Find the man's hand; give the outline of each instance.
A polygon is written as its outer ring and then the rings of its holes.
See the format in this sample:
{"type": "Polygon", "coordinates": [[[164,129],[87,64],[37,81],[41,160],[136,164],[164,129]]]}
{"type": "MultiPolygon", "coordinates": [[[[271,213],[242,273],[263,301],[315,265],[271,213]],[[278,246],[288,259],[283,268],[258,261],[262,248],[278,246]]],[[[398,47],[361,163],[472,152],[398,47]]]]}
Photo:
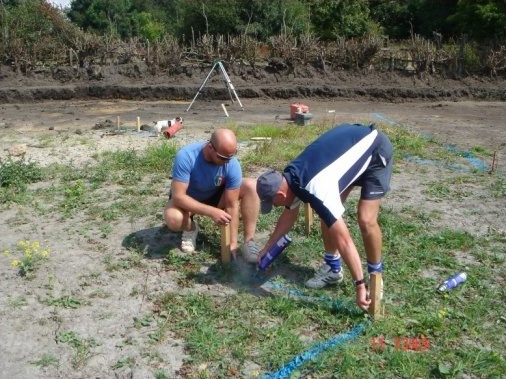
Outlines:
{"type": "Polygon", "coordinates": [[[236,261],[237,257],[238,248],[232,248],[234,249],[230,249],[231,256],[232,260],[236,261]]]}
{"type": "Polygon", "coordinates": [[[365,284],[361,284],[356,287],[356,302],[357,304],[362,310],[367,311],[371,303],[371,299],[367,299],[367,293],[365,284]]]}
{"type": "Polygon", "coordinates": [[[258,254],[257,261],[257,265],[259,264],[262,258],[266,253],[268,249],[268,247],[267,246],[263,246],[265,247],[261,249],[258,254]]]}
{"type": "Polygon", "coordinates": [[[225,225],[231,222],[232,218],[232,216],[225,211],[221,209],[217,208],[215,208],[212,213],[211,216],[212,220],[218,225],[225,225]]]}

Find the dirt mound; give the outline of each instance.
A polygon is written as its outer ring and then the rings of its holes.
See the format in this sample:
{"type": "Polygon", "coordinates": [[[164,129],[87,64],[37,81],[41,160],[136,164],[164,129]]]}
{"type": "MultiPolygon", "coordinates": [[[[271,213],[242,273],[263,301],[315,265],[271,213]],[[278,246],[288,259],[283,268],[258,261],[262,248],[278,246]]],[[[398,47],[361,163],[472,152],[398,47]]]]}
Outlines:
{"type": "MultiPolygon", "coordinates": [[[[361,99],[389,101],[477,99],[506,101],[506,82],[504,78],[467,77],[460,80],[447,79],[441,76],[403,72],[378,72],[367,70],[356,72],[323,70],[312,67],[293,68],[266,63],[257,66],[235,65],[227,71],[232,86],[240,98],[267,98],[278,99],[301,98],[322,98],[361,99]]],[[[46,100],[109,99],[164,100],[183,100],[193,97],[201,88],[201,97],[214,100],[228,99],[230,95],[227,80],[216,66],[201,64],[187,65],[162,71],[154,71],[144,63],[105,66],[39,68],[25,75],[13,72],[9,67],[0,67],[0,103],[28,102],[46,100]]]]}

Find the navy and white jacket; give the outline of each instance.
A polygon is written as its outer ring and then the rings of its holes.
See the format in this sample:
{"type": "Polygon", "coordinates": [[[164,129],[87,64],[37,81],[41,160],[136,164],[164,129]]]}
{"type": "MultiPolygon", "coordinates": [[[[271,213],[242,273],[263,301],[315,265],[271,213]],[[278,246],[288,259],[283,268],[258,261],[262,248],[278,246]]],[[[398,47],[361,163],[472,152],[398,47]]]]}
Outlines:
{"type": "Polygon", "coordinates": [[[336,220],[341,218],[345,210],[340,198],[340,194],[361,177],[359,176],[367,169],[372,157],[380,146],[383,139],[373,125],[369,126],[346,124],[341,124],[326,132],[305,148],[303,152],[287,165],[283,172],[290,188],[297,198],[291,208],[300,203],[299,200],[309,204],[329,228],[336,220]]]}

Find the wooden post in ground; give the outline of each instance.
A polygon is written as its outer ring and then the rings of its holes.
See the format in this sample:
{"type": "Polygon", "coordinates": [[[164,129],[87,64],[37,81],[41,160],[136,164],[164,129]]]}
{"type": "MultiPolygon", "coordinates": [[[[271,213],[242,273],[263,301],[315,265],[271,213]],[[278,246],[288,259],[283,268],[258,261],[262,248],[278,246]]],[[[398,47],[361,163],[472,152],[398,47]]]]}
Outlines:
{"type": "Polygon", "coordinates": [[[371,303],[369,307],[369,314],[373,319],[377,320],[382,318],[381,302],[382,282],[382,274],[374,272],[370,274],[370,289],[369,287],[371,303]]]}
{"type": "Polygon", "coordinates": [[[221,259],[222,263],[229,263],[231,259],[230,246],[230,237],[231,239],[230,232],[230,224],[225,224],[227,225],[221,225],[220,227],[221,239],[221,259]]]}
{"type": "Polygon", "coordinates": [[[313,223],[313,211],[309,203],[305,203],[304,205],[305,213],[305,226],[306,234],[309,235],[310,233],[311,227],[313,223]]]}
{"type": "Polygon", "coordinates": [[[140,122],[140,118],[141,117],[137,116],[137,132],[140,132],[140,126],[141,126],[140,122]]]}

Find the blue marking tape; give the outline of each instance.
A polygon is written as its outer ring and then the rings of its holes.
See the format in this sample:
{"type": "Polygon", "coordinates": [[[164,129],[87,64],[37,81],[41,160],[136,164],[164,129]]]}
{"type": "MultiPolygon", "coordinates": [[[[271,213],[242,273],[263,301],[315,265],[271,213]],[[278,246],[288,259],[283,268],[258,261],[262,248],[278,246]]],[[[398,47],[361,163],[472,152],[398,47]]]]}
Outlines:
{"type": "MultiPolygon", "coordinates": [[[[326,341],[316,344],[308,350],[298,355],[288,363],[274,373],[266,374],[260,377],[260,379],[280,379],[287,378],[292,374],[294,370],[301,366],[308,360],[313,360],[328,349],[341,347],[345,343],[355,339],[363,332],[370,321],[366,321],[347,332],[336,335],[326,341]]],[[[287,288],[277,283],[266,281],[263,285],[269,288],[282,291],[290,295],[295,296],[301,300],[311,302],[319,302],[328,303],[332,309],[343,311],[359,314],[363,312],[357,308],[354,303],[335,300],[328,297],[315,297],[305,295],[298,290],[287,288]]]]}
{"type": "Polygon", "coordinates": [[[449,144],[445,144],[444,146],[446,150],[451,152],[455,154],[456,155],[461,156],[465,158],[476,168],[484,171],[488,171],[489,168],[481,161],[475,157],[470,152],[463,150],[460,149],[454,145],[449,144]]]}
{"type": "MultiPolygon", "coordinates": [[[[444,147],[447,151],[454,153],[456,155],[461,156],[467,159],[470,163],[472,165],[477,169],[484,171],[488,171],[489,167],[477,158],[475,157],[469,152],[458,148],[454,145],[449,144],[445,144],[444,147]]],[[[375,117],[392,125],[399,125],[397,122],[380,113],[375,112],[373,114],[375,117]]],[[[415,157],[411,159],[411,160],[421,164],[428,164],[436,161],[427,160],[423,160],[420,158],[415,157]]],[[[428,135],[424,137],[428,140],[428,135]]]]}
{"type": "Polygon", "coordinates": [[[302,365],[309,360],[314,360],[319,355],[328,349],[341,347],[345,343],[354,340],[364,331],[368,323],[366,322],[360,324],[349,331],[335,336],[324,342],[317,344],[305,352],[296,356],[293,360],[288,363],[276,372],[261,376],[260,379],[279,379],[288,378],[294,370],[302,365]]]}
{"type": "Polygon", "coordinates": [[[399,124],[395,121],[389,118],[381,113],[378,113],[376,112],[372,114],[377,118],[388,123],[392,125],[396,125],[399,124]]]}
{"type": "Polygon", "coordinates": [[[264,287],[270,288],[284,292],[289,295],[294,296],[301,300],[309,302],[320,302],[327,303],[331,309],[339,311],[345,311],[352,315],[359,315],[363,313],[353,302],[349,301],[341,301],[333,299],[329,297],[316,297],[304,295],[301,291],[284,287],[280,284],[273,282],[267,281],[269,282],[264,283],[264,287]]]}

